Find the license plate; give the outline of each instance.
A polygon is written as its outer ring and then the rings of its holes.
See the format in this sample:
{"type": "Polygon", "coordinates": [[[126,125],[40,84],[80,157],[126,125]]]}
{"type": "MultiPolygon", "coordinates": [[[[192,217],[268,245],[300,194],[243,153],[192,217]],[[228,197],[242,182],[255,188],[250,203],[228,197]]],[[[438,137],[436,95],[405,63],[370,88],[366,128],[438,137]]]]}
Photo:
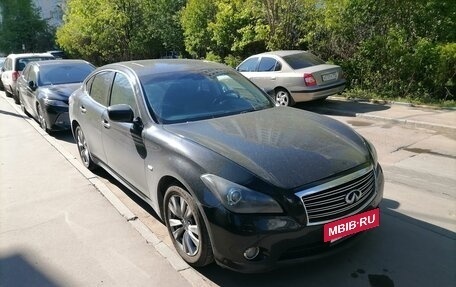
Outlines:
{"type": "Polygon", "coordinates": [[[322,80],[325,81],[329,81],[334,80],[338,78],[338,72],[333,72],[335,73],[331,73],[322,75],[322,80]]]}
{"type": "Polygon", "coordinates": [[[324,242],[334,242],[346,236],[353,234],[358,233],[365,230],[373,228],[378,227],[380,222],[379,213],[379,208],[372,210],[358,214],[345,218],[332,222],[328,223],[324,225],[324,242]]]}

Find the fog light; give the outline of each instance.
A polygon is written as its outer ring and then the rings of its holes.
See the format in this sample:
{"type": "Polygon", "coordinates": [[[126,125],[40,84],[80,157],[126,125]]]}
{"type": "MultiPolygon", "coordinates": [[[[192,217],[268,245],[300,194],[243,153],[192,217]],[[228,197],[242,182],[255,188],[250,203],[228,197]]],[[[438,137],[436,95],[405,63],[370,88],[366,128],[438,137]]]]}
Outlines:
{"type": "Polygon", "coordinates": [[[244,253],[244,257],[248,260],[252,260],[256,257],[258,256],[259,252],[259,248],[257,247],[251,247],[247,249],[246,249],[244,253]]]}

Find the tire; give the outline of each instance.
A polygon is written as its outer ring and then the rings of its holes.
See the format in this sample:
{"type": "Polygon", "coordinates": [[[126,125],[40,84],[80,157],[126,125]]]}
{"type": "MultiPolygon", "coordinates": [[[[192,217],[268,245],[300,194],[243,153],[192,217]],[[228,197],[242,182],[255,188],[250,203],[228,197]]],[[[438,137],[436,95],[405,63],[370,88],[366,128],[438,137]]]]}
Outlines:
{"type": "Polygon", "coordinates": [[[11,98],[12,97],[14,96],[5,88],[5,94],[6,96],[11,98]]]}
{"type": "Polygon", "coordinates": [[[97,166],[93,160],[88,147],[86,139],[81,127],[78,125],[75,130],[75,138],[79,153],[82,162],[87,169],[92,170],[96,169],[98,167],[97,166]]]}
{"type": "Polygon", "coordinates": [[[30,114],[25,107],[25,106],[22,99],[20,92],[18,95],[21,108],[21,109],[24,113],[26,115],[30,117],[30,114]]]}
{"type": "Polygon", "coordinates": [[[206,226],[193,198],[187,191],[180,187],[176,186],[170,186],[165,193],[164,202],[164,215],[167,228],[172,241],[180,256],[190,265],[194,267],[200,267],[210,264],[213,260],[212,248],[206,226]]]}
{"type": "Polygon", "coordinates": [[[44,116],[44,112],[41,106],[42,105],[37,104],[37,115],[38,119],[37,119],[40,126],[46,133],[50,134],[51,132],[47,127],[47,123],[45,118],[44,116]]]}
{"type": "Polygon", "coordinates": [[[275,93],[275,100],[278,105],[283,106],[293,106],[294,104],[294,102],[290,94],[287,90],[283,89],[279,88],[281,89],[277,89],[275,93]]]}
{"type": "Polygon", "coordinates": [[[19,106],[20,102],[19,99],[18,94],[13,92],[12,95],[12,96],[16,105],[17,103],[19,106]]]}

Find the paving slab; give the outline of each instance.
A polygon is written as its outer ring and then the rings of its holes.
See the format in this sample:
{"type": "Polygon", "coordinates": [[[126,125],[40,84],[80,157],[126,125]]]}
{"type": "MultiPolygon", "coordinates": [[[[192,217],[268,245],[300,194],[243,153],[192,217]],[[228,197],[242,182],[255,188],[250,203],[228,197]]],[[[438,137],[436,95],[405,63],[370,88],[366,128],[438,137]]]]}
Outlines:
{"type": "Polygon", "coordinates": [[[185,278],[162,256],[142,236],[78,170],[23,118],[14,109],[0,92],[0,286],[190,286],[189,281],[185,278]]]}

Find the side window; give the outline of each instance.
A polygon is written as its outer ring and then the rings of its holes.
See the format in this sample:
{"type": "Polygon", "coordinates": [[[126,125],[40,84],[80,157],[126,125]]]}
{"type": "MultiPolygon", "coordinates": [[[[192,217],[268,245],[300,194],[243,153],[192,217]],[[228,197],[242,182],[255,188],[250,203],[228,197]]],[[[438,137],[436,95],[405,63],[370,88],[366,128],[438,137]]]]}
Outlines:
{"type": "Polygon", "coordinates": [[[133,88],[131,84],[125,75],[120,73],[116,73],[113,84],[112,89],[110,101],[109,105],[122,104],[126,104],[130,106],[133,110],[136,116],[138,115],[137,110],[135,99],[135,93],[133,88]]]}
{"type": "Polygon", "coordinates": [[[5,65],[5,70],[12,70],[12,60],[11,58],[7,58],[5,65]]]}
{"type": "Polygon", "coordinates": [[[276,71],[276,65],[277,61],[275,59],[267,57],[262,57],[260,61],[258,71],[263,72],[276,71]]]}
{"type": "Polygon", "coordinates": [[[253,72],[255,71],[258,60],[258,58],[256,57],[249,59],[244,62],[238,67],[238,71],[241,72],[253,72]]]}
{"type": "Polygon", "coordinates": [[[97,74],[96,74],[93,80],[91,88],[89,93],[92,98],[97,102],[104,106],[107,106],[109,92],[111,87],[114,74],[114,72],[101,72],[97,74]]]}

